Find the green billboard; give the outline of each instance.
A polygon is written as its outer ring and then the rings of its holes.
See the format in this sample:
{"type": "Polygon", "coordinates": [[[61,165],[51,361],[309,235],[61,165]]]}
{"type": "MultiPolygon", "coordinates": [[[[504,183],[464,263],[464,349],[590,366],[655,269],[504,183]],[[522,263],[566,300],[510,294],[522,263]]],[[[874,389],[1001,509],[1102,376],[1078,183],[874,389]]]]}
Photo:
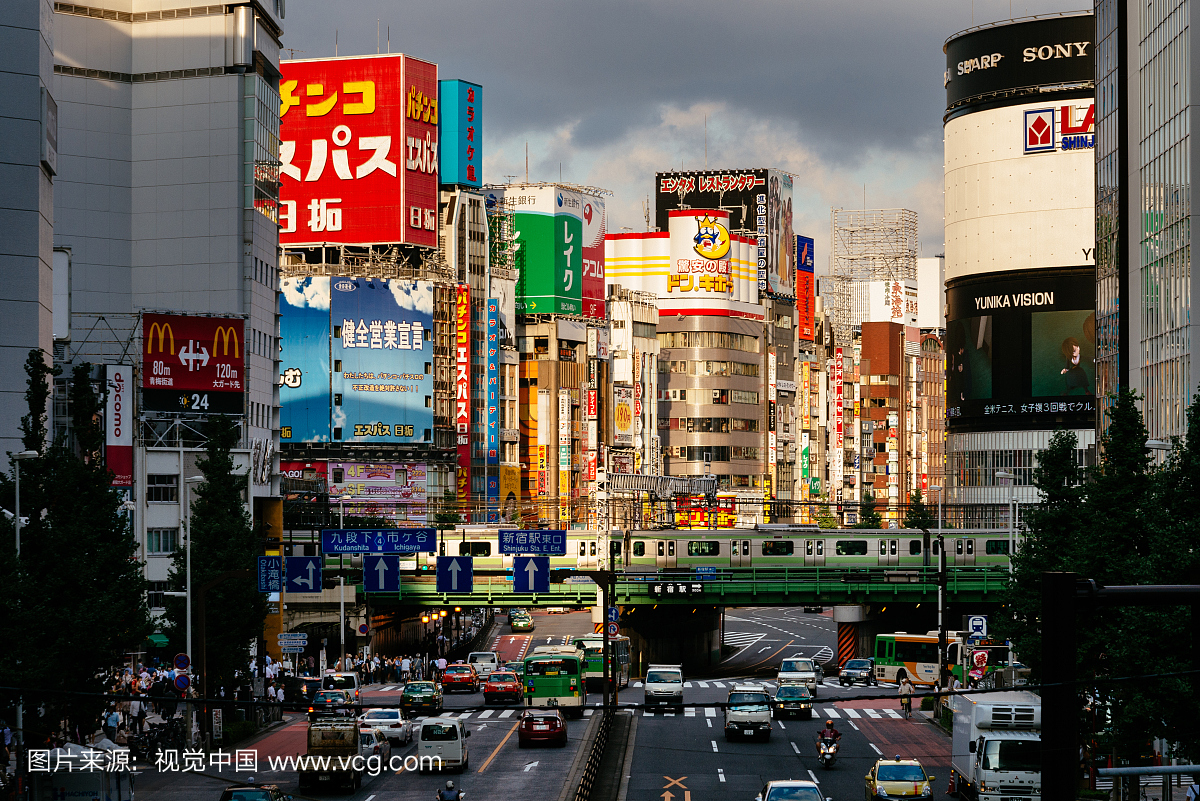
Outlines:
{"type": "Polygon", "coordinates": [[[488,204],[501,203],[513,214],[516,243],[515,265],[519,272],[514,306],[518,314],[582,314],[583,221],[582,217],[583,199],[581,194],[549,185],[536,186],[513,186],[489,192],[488,204]]]}

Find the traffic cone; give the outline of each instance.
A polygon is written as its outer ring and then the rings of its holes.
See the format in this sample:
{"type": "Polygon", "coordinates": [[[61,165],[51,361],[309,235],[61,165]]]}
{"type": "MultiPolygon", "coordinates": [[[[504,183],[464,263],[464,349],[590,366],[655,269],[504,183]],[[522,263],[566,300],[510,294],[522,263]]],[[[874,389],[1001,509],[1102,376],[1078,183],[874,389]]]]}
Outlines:
{"type": "Polygon", "coordinates": [[[949,776],[949,784],[947,790],[947,795],[953,796],[957,795],[955,771],[951,770],[949,776]]]}

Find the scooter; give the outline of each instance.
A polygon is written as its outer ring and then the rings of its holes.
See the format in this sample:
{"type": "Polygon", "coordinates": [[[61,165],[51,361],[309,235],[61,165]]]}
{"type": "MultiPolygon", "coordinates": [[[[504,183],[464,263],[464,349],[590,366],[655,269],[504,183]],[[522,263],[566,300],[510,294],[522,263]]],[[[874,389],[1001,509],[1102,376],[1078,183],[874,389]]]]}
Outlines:
{"type": "Polygon", "coordinates": [[[838,755],[839,745],[837,741],[831,738],[823,738],[817,742],[818,752],[818,762],[826,769],[832,768],[838,755]]]}

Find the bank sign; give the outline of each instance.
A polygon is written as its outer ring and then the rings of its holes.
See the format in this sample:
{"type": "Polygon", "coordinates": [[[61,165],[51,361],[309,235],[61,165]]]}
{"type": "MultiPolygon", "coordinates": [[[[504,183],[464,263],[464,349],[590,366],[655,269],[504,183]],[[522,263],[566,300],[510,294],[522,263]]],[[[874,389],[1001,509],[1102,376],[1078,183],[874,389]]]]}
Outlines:
{"type": "Polygon", "coordinates": [[[1024,154],[1087,149],[1095,148],[1095,113],[1094,102],[1086,105],[1069,103],[1058,106],[1024,110],[1022,117],[1023,149],[1024,154]]]}

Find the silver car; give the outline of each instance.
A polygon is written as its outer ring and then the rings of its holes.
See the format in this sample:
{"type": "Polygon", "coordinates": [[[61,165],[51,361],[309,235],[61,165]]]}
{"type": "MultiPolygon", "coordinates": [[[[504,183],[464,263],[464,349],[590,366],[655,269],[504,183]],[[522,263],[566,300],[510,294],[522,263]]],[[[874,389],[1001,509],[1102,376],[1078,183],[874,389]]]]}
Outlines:
{"type": "Polygon", "coordinates": [[[805,780],[769,781],[756,797],[754,801],[832,801],[832,798],[824,797],[816,783],[805,780]]]}
{"type": "Polygon", "coordinates": [[[413,738],[412,721],[404,717],[403,713],[399,709],[371,708],[358,717],[359,727],[368,727],[377,729],[386,738],[390,741],[405,744],[410,743],[413,738]]]}

